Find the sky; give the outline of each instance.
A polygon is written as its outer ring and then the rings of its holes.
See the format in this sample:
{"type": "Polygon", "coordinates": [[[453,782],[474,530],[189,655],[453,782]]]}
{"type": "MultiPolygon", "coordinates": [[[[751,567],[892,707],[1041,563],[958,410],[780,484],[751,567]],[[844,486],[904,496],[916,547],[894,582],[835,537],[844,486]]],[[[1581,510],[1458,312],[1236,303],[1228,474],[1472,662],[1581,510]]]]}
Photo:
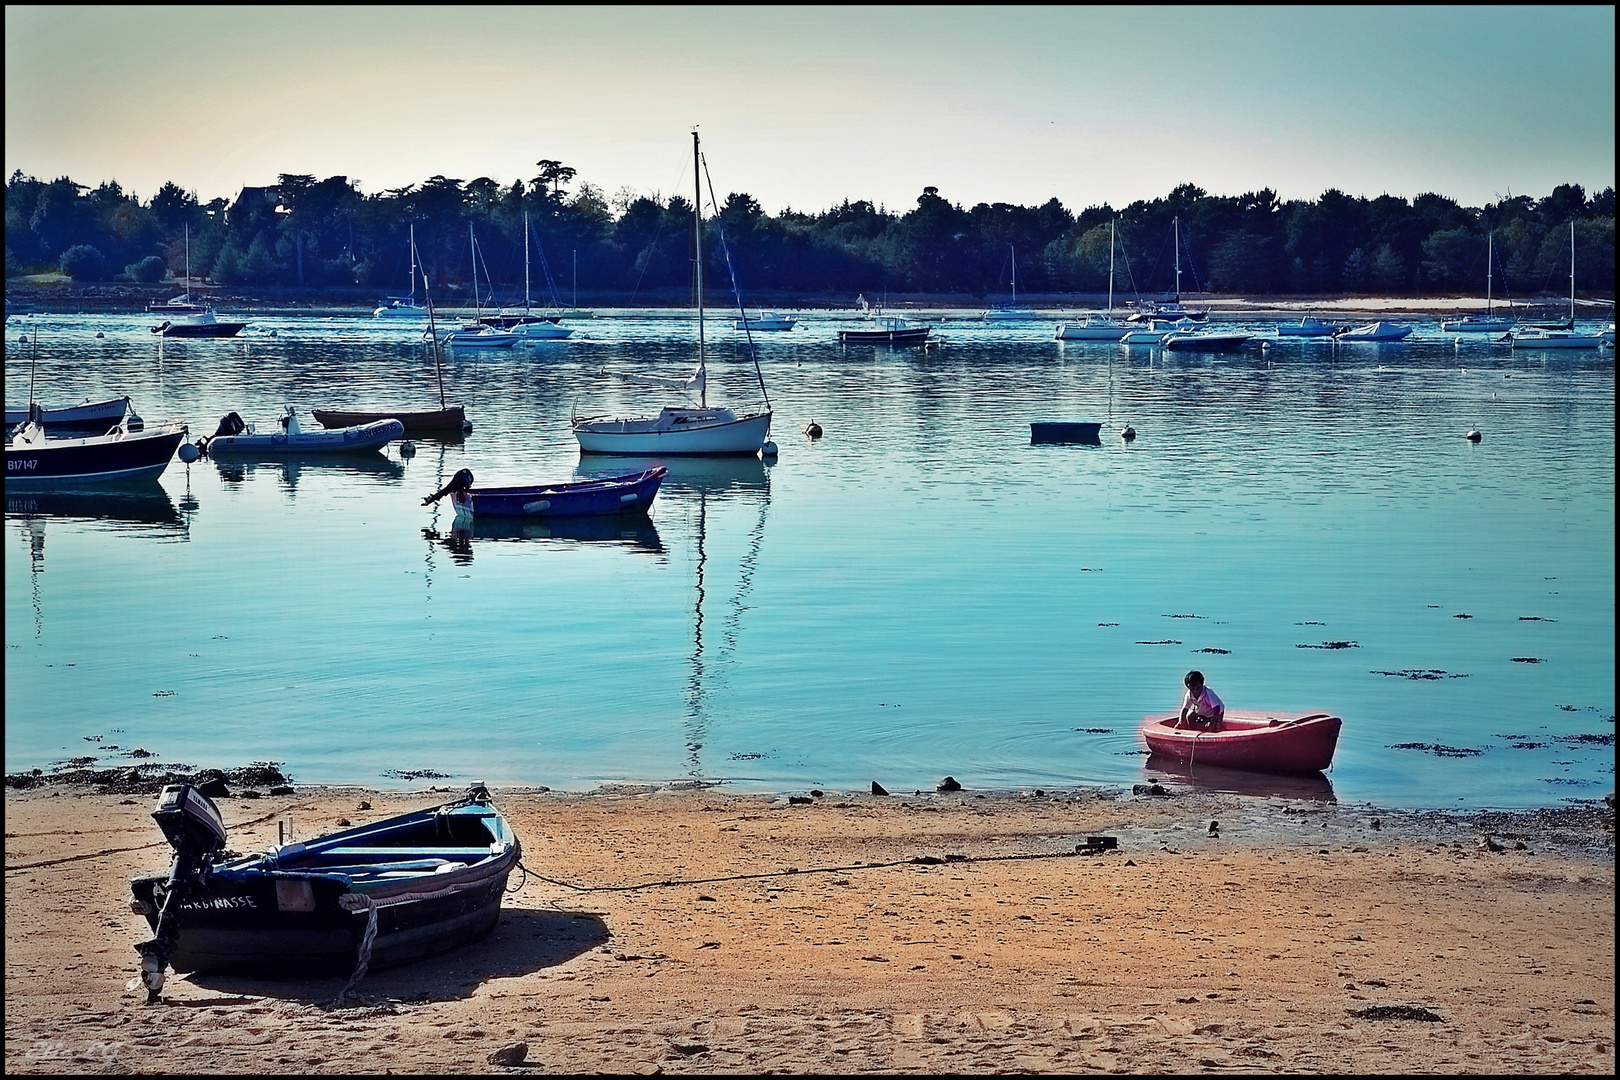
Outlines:
{"type": "Polygon", "coordinates": [[[1540,197],[1562,182],[1612,188],[1615,174],[1615,7],[759,7],[7,7],[5,13],[5,170],[93,185],[113,179],[145,200],[169,180],[207,200],[290,173],[349,176],[369,195],[439,176],[529,181],[540,159],[558,159],[607,193],[687,194],[690,131],[697,124],[717,191],[748,191],[769,211],[814,211],[861,198],[904,212],[927,185],[952,202],[1124,206],[1188,183],[1225,196],[1271,187],[1283,198],[1313,199],[1330,187],[1355,195],[1443,193],[1473,207],[1513,193],[1540,197]]]}

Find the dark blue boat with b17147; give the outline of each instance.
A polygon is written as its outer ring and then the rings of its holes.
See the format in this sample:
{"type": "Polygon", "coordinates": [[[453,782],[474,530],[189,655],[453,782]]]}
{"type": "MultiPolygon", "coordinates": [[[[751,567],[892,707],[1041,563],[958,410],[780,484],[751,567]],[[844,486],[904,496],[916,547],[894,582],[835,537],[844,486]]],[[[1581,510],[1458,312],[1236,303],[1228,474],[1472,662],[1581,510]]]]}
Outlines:
{"type": "Polygon", "coordinates": [[[131,908],[146,918],[155,936],[136,945],[149,1001],[158,999],[169,965],[177,971],[231,971],[267,975],[350,974],[351,989],[366,970],[410,962],[474,941],[495,927],[509,873],[522,856],[520,843],[479,781],[459,800],[245,857],[226,856],[226,829],[215,804],[190,783],[166,786],[153,815],[175,852],[168,873],[133,878],[131,908]]]}
{"type": "Polygon", "coordinates": [[[425,506],[449,494],[458,516],[493,516],[535,519],[644,514],[649,510],[668,470],[665,466],[657,466],[642,472],[563,483],[492,488],[475,488],[472,471],[461,469],[443,489],[424,499],[425,506]]]}
{"type": "Polygon", "coordinates": [[[187,436],[188,430],[184,424],[172,423],[139,433],[128,430],[127,419],[107,434],[81,438],[49,439],[38,415],[43,411],[35,404],[29,417],[6,442],[6,489],[55,489],[151,481],[159,478],[187,436]]]}

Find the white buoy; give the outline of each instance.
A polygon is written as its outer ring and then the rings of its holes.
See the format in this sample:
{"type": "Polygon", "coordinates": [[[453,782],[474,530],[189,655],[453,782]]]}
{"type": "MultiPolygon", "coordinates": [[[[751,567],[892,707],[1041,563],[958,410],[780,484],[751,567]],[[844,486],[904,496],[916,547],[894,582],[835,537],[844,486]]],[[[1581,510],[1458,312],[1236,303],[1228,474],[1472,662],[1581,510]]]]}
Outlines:
{"type": "Polygon", "coordinates": [[[400,443],[399,452],[401,456],[406,458],[414,456],[416,448],[413,442],[406,440],[400,443]]]}
{"type": "Polygon", "coordinates": [[[1470,428],[1465,437],[1468,441],[1475,442],[1480,442],[1482,438],[1481,433],[1475,428],[1470,428]]]}
{"type": "Polygon", "coordinates": [[[103,332],[97,332],[95,336],[98,339],[104,339],[105,336],[103,332]]]}
{"type": "Polygon", "coordinates": [[[196,446],[189,442],[183,442],[178,449],[178,456],[183,463],[189,464],[195,462],[201,456],[200,452],[196,446]]]}
{"type": "Polygon", "coordinates": [[[823,434],[823,428],[812,418],[803,428],[803,434],[809,438],[814,439],[819,439],[823,434]]]}
{"type": "Polygon", "coordinates": [[[1120,437],[1126,441],[1130,441],[1135,439],[1137,434],[1136,430],[1131,425],[1127,424],[1120,432],[1120,437]]]}
{"type": "Polygon", "coordinates": [[[767,459],[775,458],[778,454],[778,448],[776,442],[768,440],[762,444],[761,451],[762,455],[767,459]]]}

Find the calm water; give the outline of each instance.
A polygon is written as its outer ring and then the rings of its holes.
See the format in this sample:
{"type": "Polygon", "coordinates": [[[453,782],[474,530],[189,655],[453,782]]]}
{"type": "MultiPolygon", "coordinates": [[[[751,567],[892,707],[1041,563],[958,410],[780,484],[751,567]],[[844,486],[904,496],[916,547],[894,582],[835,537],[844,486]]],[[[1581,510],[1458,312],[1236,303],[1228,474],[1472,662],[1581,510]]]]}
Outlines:
{"type": "MultiPolygon", "coordinates": [[[[6,770],[88,755],[119,764],[137,746],[164,760],[224,767],[269,758],[303,782],[405,783],[401,771],[580,790],[617,780],[723,779],[743,788],[927,788],[948,772],[972,789],[1131,783],[1147,777],[1135,730],[1143,715],[1176,707],[1183,672],[1197,666],[1232,708],[1331,709],[1347,721],[1328,786],[1269,788],[1398,806],[1535,806],[1612,791],[1615,669],[1615,377],[1613,353],[1536,354],[1442,338],[1432,326],[1395,346],[1278,342],[1265,353],[1212,357],[1051,340],[1052,326],[944,325],[940,351],[837,345],[832,319],[758,338],[781,451],[777,463],[675,460],[647,526],[550,536],[541,526],[453,530],[451,509],[420,502],[462,466],[487,484],[552,481],[623,466],[578,455],[568,416],[664,401],[613,377],[618,370],[685,375],[693,352],[690,320],[641,316],[580,322],[577,340],[449,357],[444,378],[477,427],[464,441],[346,461],[172,464],[157,488],[116,500],[6,499],[6,770]],[[1043,418],[1104,421],[1102,446],[1030,446],[1029,423],[1043,418]],[[827,433],[813,444],[799,430],[814,417],[827,433]],[[1141,434],[1128,446],[1112,434],[1129,421],[1141,434]]],[[[50,405],[128,393],[148,422],[178,416],[206,435],[227,410],[272,425],[280,406],[436,407],[434,375],[411,331],[362,318],[257,317],[238,340],[157,343],[145,317],[40,316],[36,396],[50,405]]],[[[737,356],[729,321],[714,322],[711,402],[757,402],[753,370],[737,356]]],[[[7,324],[6,400],[26,400],[30,354],[17,321],[7,324]]]]}

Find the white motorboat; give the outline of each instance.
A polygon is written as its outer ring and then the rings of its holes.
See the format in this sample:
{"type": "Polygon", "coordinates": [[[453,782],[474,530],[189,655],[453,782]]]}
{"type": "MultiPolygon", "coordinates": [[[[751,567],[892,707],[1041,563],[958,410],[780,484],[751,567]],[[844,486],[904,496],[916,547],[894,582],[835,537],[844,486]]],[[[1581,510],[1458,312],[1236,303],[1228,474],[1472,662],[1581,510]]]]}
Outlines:
{"type": "Polygon", "coordinates": [[[1231,351],[1243,348],[1251,339],[1252,335],[1242,333],[1205,330],[1171,332],[1163,338],[1162,344],[1165,349],[1172,351],[1201,351],[1210,352],[1231,351]]]}
{"type": "Polygon", "coordinates": [[[291,405],[285,406],[277,431],[259,433],[235,412],[225,415],[213,436],[198,440],[198,449],[212,456],[259,453],[309,453],[356,452],[376,450],[390,441],[404,437],[404,425],[400,420],[392,418],[346,427],[303,430],[291,405]]]}
{"type": "Polygon", "coordinates": [[[797,317],[769,312],[761,312],[756,315],[745,315],[733,320],[734,329],[758,331],[788,331],[795,328],[797,317]]]}
{"type": "Polygon", "coordinates": [[[1412,327],[1392,322],[1379,321],[1341,331],[1334,336],[1334,341],[1349,342],[1389,342],[1400,341],[1412,333],[1412,327]]]}
{"type": "Polygon", "coordinates": [[[693,130],[695,178],[694,223],[698,343],[697,369],[685,380],[638,377],[633,381],[697,395],[699,406],[665,406],[656,415],[625,417],[601,416],[575,417],[571,424],[582,453],[641,455],[759,455],[767,446],[772,414],[756,354],[754,361],[765,406],[762,412],[739,413],[727,408],[708,406],[706,392],[706,346],[704,328],[702,181],[705,166],[700,150],[697,130],[693,130]]]}
{"type": "Polygon", "coordinates": [[[516,332],[498,329],[479,323],[471,323],[447,332],[442,339],[442,343],[447,346],[460,349],[493,349],[514,347],[523,339],[516,332]]]}
{"type": "Polygon", "coordinates": [[[1298,324],[1276,324],[1276,334],[1280,337],[1330,337],[1345,327],[1340,324],[1328,323],[1306,315],[1298,324]]]}

